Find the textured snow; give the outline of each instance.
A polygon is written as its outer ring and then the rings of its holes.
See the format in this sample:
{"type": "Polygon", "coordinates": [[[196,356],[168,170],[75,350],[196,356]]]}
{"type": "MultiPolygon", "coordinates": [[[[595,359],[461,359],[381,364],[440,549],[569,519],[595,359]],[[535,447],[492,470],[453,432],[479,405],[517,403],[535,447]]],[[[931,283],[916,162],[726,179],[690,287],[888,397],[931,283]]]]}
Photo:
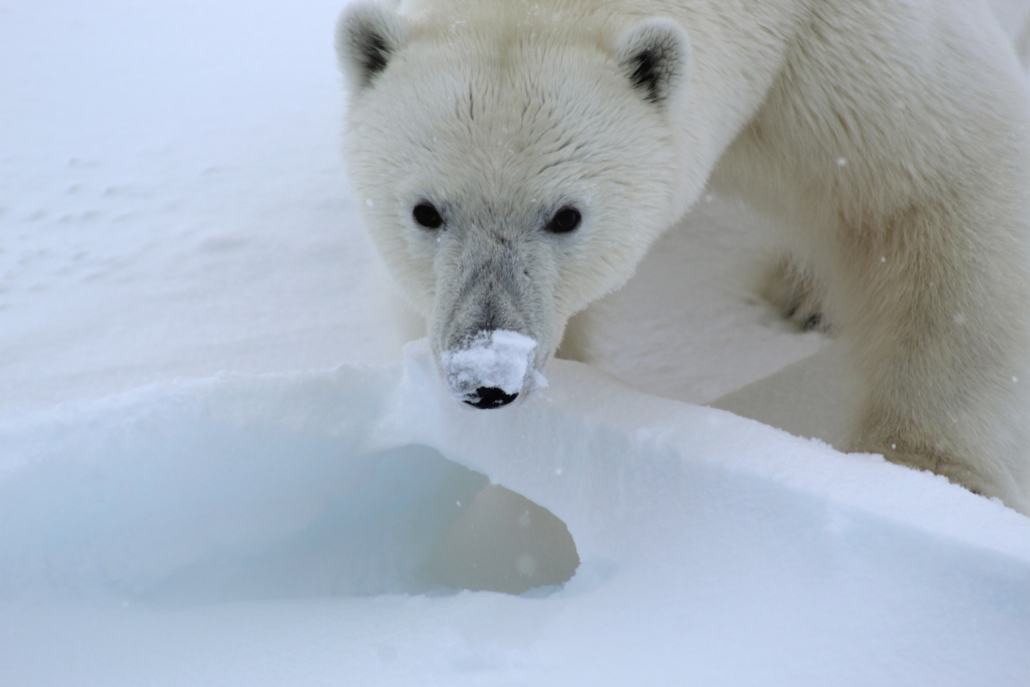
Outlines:
{"type": "Polygon", "coordinates": [[[331,47],[337,0],[293,2],[0,1],[0,445],[0,686],[262,685],[1026,685],[1030,658],[1030,519],[930,475],[894,466],[875,456],[849,455],[738,415],[834,443],[850,398],[840,374],[839,350],[818,334],[797,334],[749,295],[748,279],[769,243],[760,220],[725,200],[710,197],[657,245],[632,282],[585,315],[599,333],[596,368],[555,359],[546,367],[549,385],[504,412],[477,412],[453,399],[423,339],[402,348],[384,283],[346,187],[338,147],[343,101],[331,47]]]}
{"type": "Polygon", "coordinates": [[[517,332],[504,330],[481,331],[463,348],[441,352],[440,359],[446,382],[455,398],[463,400],[475,395],[478,387],[498,388],[509,394],[517,394],[522,390],[530,374],[537,344],[535,340],[517,332]]]}

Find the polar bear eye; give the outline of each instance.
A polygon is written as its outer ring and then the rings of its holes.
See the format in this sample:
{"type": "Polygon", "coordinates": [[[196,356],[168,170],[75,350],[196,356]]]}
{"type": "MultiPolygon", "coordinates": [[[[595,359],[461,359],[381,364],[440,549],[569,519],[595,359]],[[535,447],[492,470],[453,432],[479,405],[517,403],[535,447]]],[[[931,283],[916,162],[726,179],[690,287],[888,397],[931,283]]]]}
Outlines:
{"type": "Polygon", "coordinates": [[[415,206],[413,212],[413,216],[416,222],[423,227],[430,229],[437,229],[443,225],[443,220],[438,211],[431,203],[423,202],[415,206]]]}
{"type": "Polygon", "coordinates": [[[546,227],[547,231],[554,233],[568,233],[574,231],[579,225],[581,221],[581,215],[579,211],[572,207],[566,207],[561,209],[555,214],[546,227]]]}

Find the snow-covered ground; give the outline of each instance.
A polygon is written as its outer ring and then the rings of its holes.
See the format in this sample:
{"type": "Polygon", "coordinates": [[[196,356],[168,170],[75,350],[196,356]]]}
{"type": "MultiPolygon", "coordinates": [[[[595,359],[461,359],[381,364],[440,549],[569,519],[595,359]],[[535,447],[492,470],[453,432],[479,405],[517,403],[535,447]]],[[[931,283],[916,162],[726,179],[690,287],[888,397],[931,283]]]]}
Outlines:
{"type": "Polygon", "coordinates": [[[0,0],[0,685],[684,685],[1026,685],[1030,675],[1030,520],[936,477],[850,454],[697,403],[710,403],[802,434],[835,441],[848,399],[833,349],[820,334],[796,334],[750,295],[750,280],[774,246],[760,220],[723,199],[708,199],[651,254],[631,284],[596,308],[602,370],[557,360],[547,371],[549,385],[517,407],[476,412],[451,399],[419,342],[402,352],[388,288],[348,195],[338,148],[343,97],[332,50],[332,27],[341,2],[192,2],[0,0]],[[455,588],[520,590],[520,595],[455,588]]]}

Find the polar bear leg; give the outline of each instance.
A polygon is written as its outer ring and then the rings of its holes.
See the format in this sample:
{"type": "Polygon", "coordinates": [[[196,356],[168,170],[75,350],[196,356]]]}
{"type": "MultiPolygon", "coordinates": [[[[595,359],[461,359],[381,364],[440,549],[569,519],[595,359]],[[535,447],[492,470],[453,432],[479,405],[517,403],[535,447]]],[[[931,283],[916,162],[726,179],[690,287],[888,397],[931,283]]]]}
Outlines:
{"type": "Polygon", "coordinates": [[[865,224],[841,227],[832,271],[835,275],[829,296],[841,318],[842,337],[850,348],[854,370],[865,384],[867,395],[854,430],[853,451],[881,453],[889,460],[940,474],[976,492],[1001,498],[1024,511],[1027,506],[1020,482],[1027,462],[1027,394],[1020,382],[1027,348],[1025,292],[1019,259],[1023,252],[1018,235],[1003,228],[977,226],[973,218],[986,216],[971,202],[958,207],[924,202],[865,224]]]}

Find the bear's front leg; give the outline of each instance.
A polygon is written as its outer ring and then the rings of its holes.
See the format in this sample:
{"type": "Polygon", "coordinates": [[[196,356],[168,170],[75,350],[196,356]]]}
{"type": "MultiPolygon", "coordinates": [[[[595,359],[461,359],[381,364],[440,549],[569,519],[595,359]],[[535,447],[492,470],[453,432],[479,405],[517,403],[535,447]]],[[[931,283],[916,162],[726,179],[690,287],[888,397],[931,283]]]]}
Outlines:
{"type": "Polygon", "coordinates": [[[1018,220],[986,229],[972,221],[977,215],[975,206],[957,207],[928,202],[865,221],[842,225],[830,293],[843,324],[842,333],[867,394],[855,427],[852,450],[883,454],[888,460],[920,469],[930,470],[983,495],[1000,497],[1009,505],[1027,513],[1027,467],[1030,450],[1026,357],[1030,353],[1025,275],[1022,263],[1026,252],[1018,220]]]}

